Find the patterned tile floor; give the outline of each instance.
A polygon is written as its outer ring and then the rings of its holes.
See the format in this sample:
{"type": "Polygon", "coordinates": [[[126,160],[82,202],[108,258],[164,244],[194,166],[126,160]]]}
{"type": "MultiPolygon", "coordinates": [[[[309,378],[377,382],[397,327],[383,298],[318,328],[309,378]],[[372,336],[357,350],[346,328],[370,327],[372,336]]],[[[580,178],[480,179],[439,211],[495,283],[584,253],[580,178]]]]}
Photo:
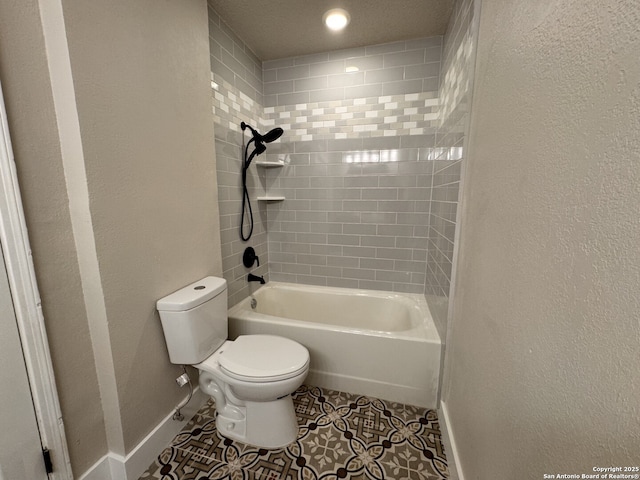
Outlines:
{"type": "Polygon", "coordinates": [[[390,402],[368,397],[303,385],[292,395],[300,427],[298,439],[286,447],[274,450],[259,449],[220,436],[215,426],[215,409],[212,399],[194,416],[139,480],[207,480],[220,479],[243,480],[289,480],[360,479],[391,480],[407,479],[414,480],[447,479],[449,475],[436,411],[390,402]]]}

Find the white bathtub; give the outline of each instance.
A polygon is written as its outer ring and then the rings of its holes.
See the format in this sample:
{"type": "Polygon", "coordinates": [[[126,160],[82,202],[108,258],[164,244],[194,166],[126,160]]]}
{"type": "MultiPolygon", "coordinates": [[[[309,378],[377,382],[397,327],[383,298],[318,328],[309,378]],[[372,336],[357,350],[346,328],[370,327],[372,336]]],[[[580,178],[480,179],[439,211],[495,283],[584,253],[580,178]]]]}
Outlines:
{"type": "Polygon", "coordinates": [[[229,310],[229,335],[232,340],[239,335],[265,333],[283,336],[297,341],[309,348],[311,359],[310,372],[305,383],[338,390],[373,396],[388,400],[430,408],[436,407],[441,345],[440,339],[423,295],[269,282],[247,298],[229,310]],[[254,298],[257,302],[256,308],[252,310],[251,303],[254,298]]]}

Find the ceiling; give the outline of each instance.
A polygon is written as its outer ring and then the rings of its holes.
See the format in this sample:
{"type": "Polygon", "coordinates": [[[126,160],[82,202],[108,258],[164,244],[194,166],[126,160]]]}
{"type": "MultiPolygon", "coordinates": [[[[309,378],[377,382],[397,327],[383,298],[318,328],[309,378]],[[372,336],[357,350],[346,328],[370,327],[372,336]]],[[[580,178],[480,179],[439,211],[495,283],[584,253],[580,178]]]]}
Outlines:
{"type": "Polygon", "coordinates": [[[452,10],[453,0],[209,0],[210,4],[228,25],[254,52],[263,61],[322,52],[339,49],[357,47],[444,34],[452,10]],[[342,33],[331,33],[322,23],[323,13],[332,8],[342,8],[350,12],[351,22],[342,33]]]}

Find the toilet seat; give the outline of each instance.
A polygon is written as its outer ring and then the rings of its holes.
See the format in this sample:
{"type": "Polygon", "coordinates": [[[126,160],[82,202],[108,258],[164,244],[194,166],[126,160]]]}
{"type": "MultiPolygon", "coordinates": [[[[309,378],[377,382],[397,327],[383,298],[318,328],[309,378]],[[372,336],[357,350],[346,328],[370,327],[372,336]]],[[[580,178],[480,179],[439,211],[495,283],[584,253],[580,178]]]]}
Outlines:
{"type": "Polygon", "coordinates": [[[222,348],[218,357],[218,361],[222,371],[230,377],[247,382],[272,382],[292,378],[306,370],[309,364],[309,354],[307,349],[298,343],[286,338],[269,335],[245,335],[239,337],[222,348]]]}

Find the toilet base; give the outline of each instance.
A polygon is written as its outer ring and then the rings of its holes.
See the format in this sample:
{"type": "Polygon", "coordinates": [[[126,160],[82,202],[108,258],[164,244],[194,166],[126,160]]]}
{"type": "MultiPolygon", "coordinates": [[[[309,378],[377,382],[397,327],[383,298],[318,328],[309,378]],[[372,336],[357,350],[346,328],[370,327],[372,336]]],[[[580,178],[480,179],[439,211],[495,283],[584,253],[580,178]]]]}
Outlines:
{"type": "Polygon", "coordinates": [[[298,425],[291,394],[277,400],[265,402],[258,402],[244,401],[243,410],[244,418],[240,419],[231,418],[219,412],[216,418],[216,426],[220,434],[224,437],[257,447],[272,449],[283,447],[295,441],[298,435],[298,425]]]}

